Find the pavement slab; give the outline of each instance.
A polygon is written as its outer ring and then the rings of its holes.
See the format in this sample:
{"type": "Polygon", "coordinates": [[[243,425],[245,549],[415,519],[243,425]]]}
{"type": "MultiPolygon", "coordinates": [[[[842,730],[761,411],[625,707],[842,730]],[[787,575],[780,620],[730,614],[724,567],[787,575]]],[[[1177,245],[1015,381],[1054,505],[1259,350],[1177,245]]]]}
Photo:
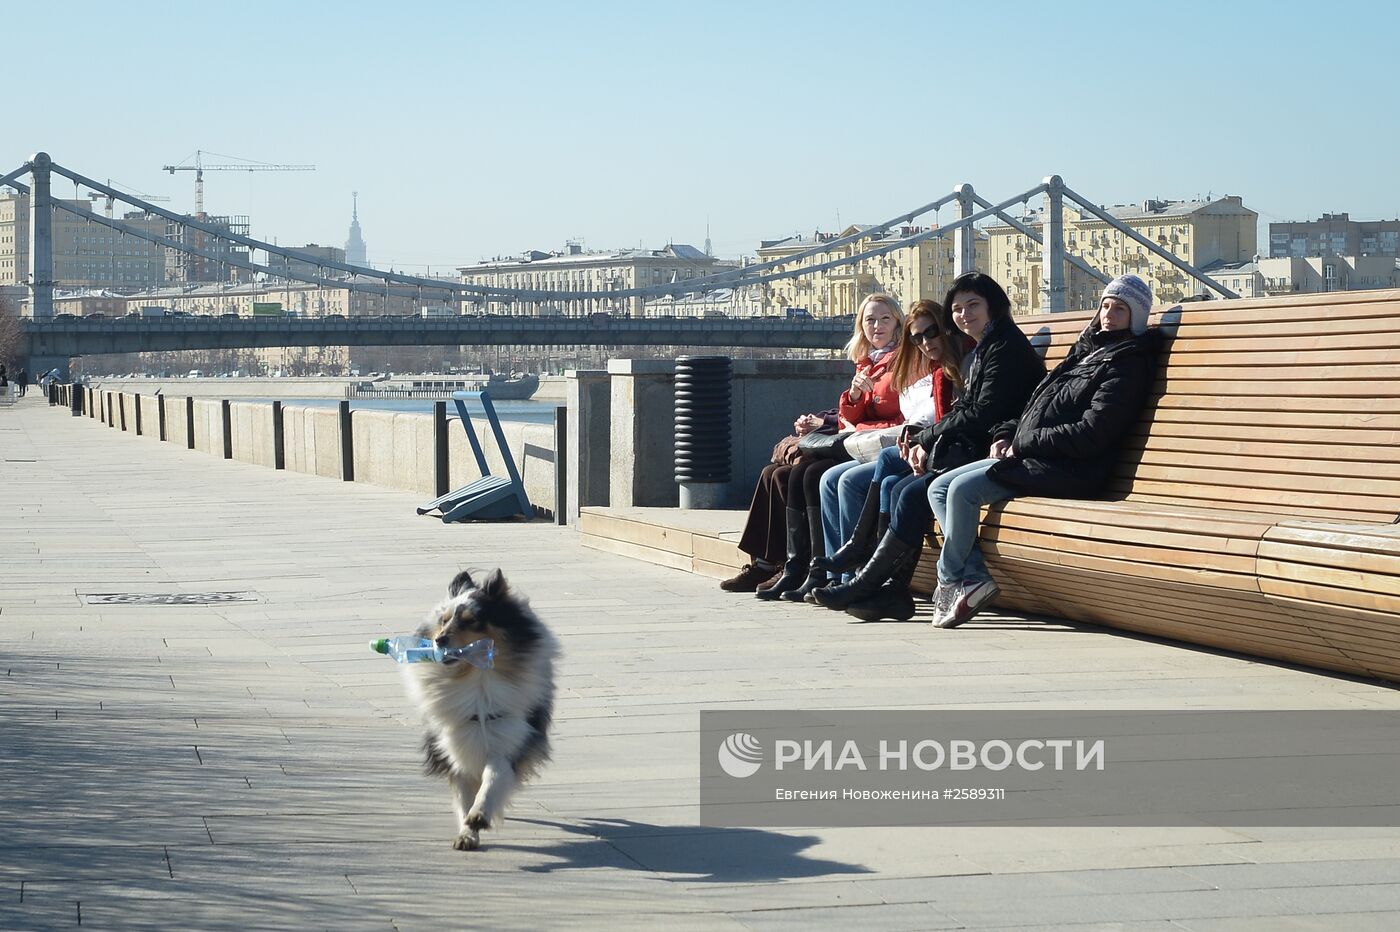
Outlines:
{"type": "Polygon", "coordinates": [[[0,929],[124,928],[225,930],[272,929],[748,929],[807,928],[1244,932],[1400,927],[1400,829],[1161,827],[718,828],[698,824],[698,711],[723,708],[1400,709],[1400,695],[1391,686],[1044,619],[1002,615],[951,633],[919,625],[857,625],[840,613],[725,594],[710,579],[582,547],[576,531],[542,521],[447,525],[415,514],[418,495],[221,460],[71,416],[34,395],[0,414],[0,873],[0,929]],[[369,638],[412,631],[459,568],[500,566],[561,638],[554,759],[476,854],[457,853],[447,787],[420,772],[419,727],[395,666],[364,648],[369,638]],[[247,601],[170,605],[92,603],[91,593],[187,594],[240,592],[247,601]]]}

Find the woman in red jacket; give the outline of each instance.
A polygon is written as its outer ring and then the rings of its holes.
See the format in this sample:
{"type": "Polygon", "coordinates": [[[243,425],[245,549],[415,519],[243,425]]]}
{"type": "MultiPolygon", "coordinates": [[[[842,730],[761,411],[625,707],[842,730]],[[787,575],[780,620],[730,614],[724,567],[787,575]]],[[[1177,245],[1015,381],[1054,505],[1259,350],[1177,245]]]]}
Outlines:
{"type": "MultiPolygon", "coordinates": [[[[840,430],[873,430],[902,424],[899,395],[892,387],[892,368],[905,319],[897,300],[885,294],[874,294],[865,299],[856,318],[854,331],[844,350],[857,367],[847,390],[841,395],[838,406],[838,426],[840,430]]],[[[836,459],[804,458],[792,467],[787,486],[787,551],[782,574],[773,585],[755,592],[759,599],[801,601],[809,590],[826,583],[826,572],[812,567],[811,560],[826,553],[821,515],[820,482],[824,473],[838,464],[836,459]]]]}

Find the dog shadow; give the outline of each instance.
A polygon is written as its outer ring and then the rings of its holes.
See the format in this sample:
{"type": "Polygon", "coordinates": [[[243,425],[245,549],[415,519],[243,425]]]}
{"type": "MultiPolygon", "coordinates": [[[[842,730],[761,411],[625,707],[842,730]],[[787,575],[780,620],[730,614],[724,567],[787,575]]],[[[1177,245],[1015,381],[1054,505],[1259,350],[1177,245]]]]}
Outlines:
{"type": "MultiPolygon", "coordinates": [[[[542,873],[598,867],[602,856],[613,866],[648,873],[683,874],[686,882],[738,883],[745,882],[774,882],[802,878],[872,873],[871,868],[805,855],[806,850],[822,842],[817,836],[785,834],[757,829],[683,825],[657,825],[626,819],[586,819],[576,823],[513,816],[510,821],[556,828],[579,838],[543,847],[532,845],[527,850],[555,859],[548,863],[522,867],[524,872],[542,873]],[[599,852],[599,843],[611,850],[599,852]]],[[[494,847],[524,847],[497,843],[494,847]]]]}

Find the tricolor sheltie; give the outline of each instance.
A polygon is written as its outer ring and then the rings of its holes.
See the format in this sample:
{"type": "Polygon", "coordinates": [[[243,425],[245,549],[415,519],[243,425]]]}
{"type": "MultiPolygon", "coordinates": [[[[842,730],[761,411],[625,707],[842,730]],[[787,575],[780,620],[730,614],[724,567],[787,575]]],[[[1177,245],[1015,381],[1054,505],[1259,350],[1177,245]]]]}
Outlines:
{"type": "Polygon", "coordinates": [[[409,697],[419,706],[427,731],[424,743],[426,772],[448,778],[460,829],[453,846],[459,850],[475,850],[480,846],[479,832],[497,824],[516,785],[532,776],[550,757],[548,734],[554,693],[553,663],[558,653],[557,641],[529,607],[527,601],[511,590],[500,570],[493,570],[479,584],[464,570],[451,581],[447,597],[436,606],[416,633],[444,647],[460,647],[487,636],[495,641],[494,667],[483,670],[465,661],[407,664],[402,668],[409,697]]]}

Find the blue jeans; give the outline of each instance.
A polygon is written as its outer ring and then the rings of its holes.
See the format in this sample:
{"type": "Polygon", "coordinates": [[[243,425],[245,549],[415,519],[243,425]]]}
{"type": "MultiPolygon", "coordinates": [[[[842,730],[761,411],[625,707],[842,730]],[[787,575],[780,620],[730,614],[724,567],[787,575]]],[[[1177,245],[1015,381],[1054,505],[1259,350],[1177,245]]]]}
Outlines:
{"type": "Polygon", "coordinates": [[[979,581],[992,578],[977,543],[981,506],[1013,498],[1016,493],[1010,488],[988,477],[988,469],[998,460],[989,458],[947,471],[932,481],[927,494],[929,504],[945,539],[937,564],[939,583],[946,584],[968,580],[979,581]]]}
{"type": "Polygon", "coordinates": [[[874,469],[873,464],[862,464],[849,460],[832,468],[823,475],[821,483],[821,510],[826,551],[828,556],[848,540],[863,504],[865,492],[874,469]]]}
{"type": "Polygon", "coordinates": [[[913,474],[912,469],[900,455],[897,447],[890,447],[883,450],[875,462],[876,469],[871,481],[879,484],[881,493],[880,502],[880,513],[891,514],[894,506],[893,490],[900,480],[913,474]]]}

